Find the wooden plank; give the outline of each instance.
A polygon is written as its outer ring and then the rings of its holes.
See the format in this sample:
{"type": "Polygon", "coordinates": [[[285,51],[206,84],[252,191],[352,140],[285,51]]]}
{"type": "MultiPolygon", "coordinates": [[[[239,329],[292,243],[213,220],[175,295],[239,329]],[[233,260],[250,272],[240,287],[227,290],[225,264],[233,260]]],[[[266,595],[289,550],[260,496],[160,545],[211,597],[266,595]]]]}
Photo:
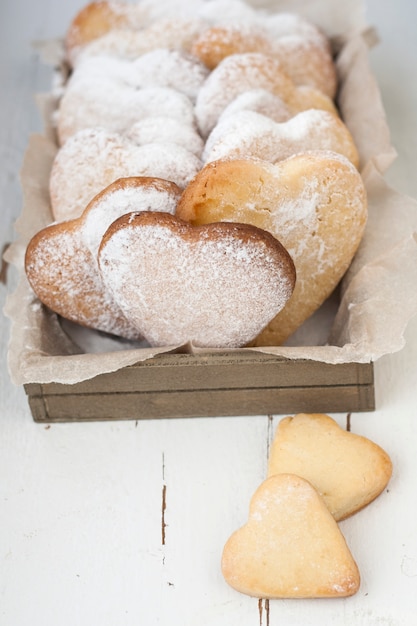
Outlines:
{"type": "Polygon", "coordinates": [[[370,411],[375,409],[373,364],[352,363],[333,365],[306,360],[291,360],[255,352],[235,352],[200,355],[178,354],[166,355],[73,385],[64,385],[55,383],[26,385],[31,411],[35,421],[44,422],[65,421],[95,421],[216,416],[258,415],[302,412],[337,412],[370,411]]]}
{"type": "Polygon", "coordinates": [[[100,375],[92,379],[71,385],[52,383],[41,385],[26,385],[26,392],[30,395],[90,393],[158,391],[175,390],[227,389],[254,388],[313,386],[352,385],[373,384],[373,363],[349,363],[333,365],[310,360],[292,360],[260,353],[240,351],[227,353],[202,355],[176,354],[161,355],[152,359],[111,373],[100,375]]]}
{"type": "Polygon", "coordinates": [[[203,417],[276,414],[306,412],[350,412],[375,410],[373,385],[363,385],[357,386],[343,385],[331,387],[307,387],[294,389],[288,388],[213,390],[170,392],[86,394],[51,395],[42,397],[30,397],[29,401],[34,419],[39,422],[76,421],[135,420],[163,418],[203,417]]]}

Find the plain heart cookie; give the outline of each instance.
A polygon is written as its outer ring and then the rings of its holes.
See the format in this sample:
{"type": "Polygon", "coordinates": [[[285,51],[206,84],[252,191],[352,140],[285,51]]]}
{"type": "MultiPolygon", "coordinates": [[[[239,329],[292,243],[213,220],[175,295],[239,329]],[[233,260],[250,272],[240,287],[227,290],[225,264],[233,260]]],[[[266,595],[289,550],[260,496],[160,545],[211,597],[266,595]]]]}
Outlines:
{"type": "Polygon", "coordinates": [[[222,221],[229,221],[253,224],[270,232],[278,238],[291,255],[297,271],[297,283],[292,297],[281,312],[256,339],[255,345],[280,345],[321,305],[332,292],[347,269],[361,240],[367,219],[367,203],[365,187],[358,171],[345,157],[332,152],[310,152],[296,155],[276,164],[250,159],[217,161],[206,165],[186,188],[179,202],[176,215],[196,225],[222,221]]]}
{"type": "Polygon", "coordinates": [[[364,437],[342,429],[331,417],[321,414],[299,414],[294,417],[286,417],[280,421],[270,451],[268,472],[269,476],[281,473],[294,473],[308,480],[322,496],[328,508],[336,520],[344,519],[363,508],[377,497],[384,490],[390,479],[392,472],[392,463],[387,453],[375,443],[364,437]]]}
{"type": "Polygon", "coordinates": [[[63,317],[84,326],[130,339],[137,339],[141,337],[140,332],[125,316],[103,283],[98,269],[97,254],[102,236],[112,222],[125,213],[142,210],[164,211],[174,213],[181,191],[174,183],[154,178],[135,177],[117,180],[94,198],[85,209],[80,217],[76,219],[50,225],[36,234],[27,247],[25,259],[25,269],[30,285],[41,302],[63,317]]]}
{"type": "Polygon", "coordinates": [[[167,346],[191,343],[199,347],[239,347],[251,340],[286,303],[294,288],[295,274],[292,260],[282,245],[268,233],[250,225],[225,223],[194,227],[169,214],[144,213],[123,216],[112,224],[103,237],[98,256],[103,281],[127,318],[153,346],[167,346]]]}
{"type": "Polygon", "coordinates": [[[261,484],[251,500],[248,522],[232,534],[224,546],[221,565],[223,575],[228,584],[241,593],[260,598],[323,598],[351,596],[358,591],[360,583],[359,571],[339,527],[316,490],[304,479],[291,474],[280,474],[269,478],[261,484]]]}

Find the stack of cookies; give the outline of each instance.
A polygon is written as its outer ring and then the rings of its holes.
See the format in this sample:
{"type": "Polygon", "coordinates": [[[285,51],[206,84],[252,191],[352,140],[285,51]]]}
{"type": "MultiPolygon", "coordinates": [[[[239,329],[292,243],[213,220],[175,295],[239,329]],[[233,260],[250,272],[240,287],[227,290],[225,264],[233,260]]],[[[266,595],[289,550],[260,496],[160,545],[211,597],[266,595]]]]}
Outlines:
{"type": "Polygon", "coordinates": [[[382,493],[391,477],[392,463],[387,453],[375,443],[366,438],[344,430],[331,417],[321,414],[300,414],[280,420],[270,451],[268,476],[255,493],[251,501],[248,522],[231,536],[224,547],[221,569],[227,582],[238,591],[259,598],[307,598],[351,596],[358,591],[360,584],[360,573],[340,528],[338,522],[362,509],[382,493]]]}
{"type": "Polygon", "coordinates": [[[71,22],[64,42],[69,73],[54,117],[58,149],[50,175],[50,198],[53,223],[34,236],[27,249],[25,266],[30,285],[41,302],[60,316],[87,327],[154,346],[192,345],[209,348],[280,345],[328,298],[344,275],[361,241],[367,218],[367,204],[356,145],[337,108],[337,74],[329,40],[318,27],[299,16],[286,13],[266,14],[238,1],[213,0],[172,5],[144,0],[137,4],[101,1],[89,4],[71,22]]]}

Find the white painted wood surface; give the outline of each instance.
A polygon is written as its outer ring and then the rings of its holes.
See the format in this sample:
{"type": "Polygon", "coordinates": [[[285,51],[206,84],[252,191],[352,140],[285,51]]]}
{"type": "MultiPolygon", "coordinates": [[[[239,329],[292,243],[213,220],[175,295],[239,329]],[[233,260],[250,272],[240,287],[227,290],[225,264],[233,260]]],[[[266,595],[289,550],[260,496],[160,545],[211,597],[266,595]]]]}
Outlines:
{"type": "MultiPolygon", "coordinates": [[[[250,497],[265,475],[268,444],[279,417],[254,417],[104,423],[40,426],[32,421],[23,390],[10,384],[6,364],[9,323],[1,316],[0,445],[0,625],[4,626],[151,626],[159,624],[175,626],[311,626],[413,626],[417,624],[417,366],[417,319],[408,326],[406,347],[399,353],[382,359],[376,364],[377,411],[351,416],[351,430],[368,436],[390,451],[395,469],[388,491],[366,509],[341,525],[362,573],[362,584],[357,596],[343,600],[270,601],[269,606],[231,590],[222,580],[219,564],[222,547],[231,532],[245,521],[250,497]]],[[[32,94],[49,88],[50,74],[31,47],[31,41],[62,35],[71,17],[85,3],[81,0],[52,3],[47,0],[2,0],[0,7],[0,138],[1,248],[13,237],[13,223],[20,210],[21,193],[17,176],[29,134],[42,128],[32,94]]],[[[371,62],[379,80],[395,147],[400,155],[386,177],[399,190],[417,198],[417,39],[415,35],[417,4],[412,0],[368,0],[368,21],[378,29],[382,42],[371,54],[371,62]]],[[[0,285],[1,305],[15,281],[10,271],[7,285],[0,285]]],[[[338,422],[345,425],[346,415],[336,415],[338,422]]]]}

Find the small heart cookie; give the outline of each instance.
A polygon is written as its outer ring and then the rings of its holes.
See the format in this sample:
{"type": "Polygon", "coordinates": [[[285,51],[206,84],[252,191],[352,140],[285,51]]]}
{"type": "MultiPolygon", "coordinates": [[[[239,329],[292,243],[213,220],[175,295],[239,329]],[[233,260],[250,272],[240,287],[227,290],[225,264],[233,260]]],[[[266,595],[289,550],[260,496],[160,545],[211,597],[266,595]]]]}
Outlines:
{"type": "Polygon", "coordinates": [[[365,188],[359,172],[344,156],[331,152],[310,152],[296,155],[276,164],[251,159],[217,161],[206,165],[186,188],[177,207],[177,216],[196,225],[222,221],[230,221],[253,224],[270,232],[281,241],[292,257],[297,271],[297,283],[292,297],[282,311],[255,340],[256,345],[280,345],[321,305],[332,292],[349,266],[362,237],[367,217],[367,205],[365,188]]]}
{"type": "Polygon", "coordinates": [[[56,222],[79,217],[90,200],[104,188],[119,178],[135,176],[155,177],[171,181],[183,189],[201,168],[201,159],[183,146],[174,143],[166,144],[157,142],[148,144],[136,145],[133,129],[131,139],[116,133],[111,133],[101,128],[84,129],[71,137],[57,153],[52,166],[49,186],[52,212],[56,222]]]}
{"type": "Polygon", "coordinates": [[[283,473],[294,473],[308,480],[321,495],[330,511],[336,520],[344,519],[364,507],[372,501],[384,490],[390,479],[392,472],[392,463],[387,453],[375,443],[366,438],[344,430],[329,416],[321,414],[299,414],[294,417],[288,417],[280,421],[270,450],[268,476],[283,473]]]}
{"type": "Polygon", "coordinates": [[[112,222],[125,213],[142,210],[167,211],[174,213],[181,190],[173,183],[159,179],[142,177],[123,179],[117,181],[105,189],[92,200],[79,218],[46,227],[32,238],[26,250],[25,267],[29,283],[41,302],[63,317],[84,326],[131,339],[137,339],[141,336],[137,329],[124,315],[104,285],[98,270],[97,253],[102,236],[112,222]]]}
{"type": "Polygon", "coordinates": [[[315,109],[311,109],[299,113],[286,121],[277,123],[265,116],[252,111],[240,111],[233,116],[228,116],[219,121],[207,139],[203,153],[203,161],[206,163],[222,159],[256,158],[274,163],[287,158],[297,153],[315,150],[329,150],[343,155],[347,158],[358,168],[359,162],[358,152],[350,132],[341,119],[326,111],[315,109]]]}
{"type": "Polygon", "coordinates": [[[292,115],[304,110],[312,108],[327,110],[337,115],[336,109],[331,98],[316,89],[306,86],[296,86],[283,70],[282,65],[278,60],[260,53],[234,54],[223,59],[220,63],[209,75],[201,87],[197,96],[195,107],[195,112],[198,125],[203,136],[207,137],[216,124],[223,110],[239,95],[249,90],[256,89],[264,89],[281,98],[292,115]]]}
{"type": "Polygon", "coordinates": [[[295,280],[294,267],[291,258],[279,242],[268,233],[248,225],[223,223],[194,227],[168,214],[162,213],[127,214],[112,224],[104,236],[99,251],[99,265],[103,281],[126,316],[141,332],[152,346],[165,346],[183,344],[190,342],[199,347],[239,347],[254,337],[285,304],[292,292],[295,280]]]}
{"type": "Polygon", "coordinates": [[[315,489],[305,479],[289,474],[280,474],[269,478],[261,484],[251,500],[248,522],[231,536],[224,547],[221,566],[223,575],[228,584],[241,593],[260,598],[323,598],[351,596],[358,591],[360,583],[359,571],[339,527],[315,489]]]}

